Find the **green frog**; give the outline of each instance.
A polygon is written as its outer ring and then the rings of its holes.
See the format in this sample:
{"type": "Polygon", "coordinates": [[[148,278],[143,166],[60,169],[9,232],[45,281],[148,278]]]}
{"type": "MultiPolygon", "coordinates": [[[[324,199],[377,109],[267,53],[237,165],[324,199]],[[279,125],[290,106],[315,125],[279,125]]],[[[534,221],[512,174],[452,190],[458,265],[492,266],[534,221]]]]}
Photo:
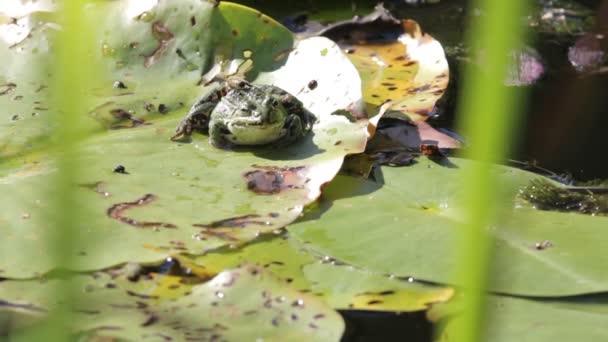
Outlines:
{"type": "Polygon", "coordinates": [[[175,141],[183,137],[187,137],[196,131],[209,134],[210,142],[217,147],[224,147],[228,145],[259,145],[270,144],[287,145],[306,135],[312,128],[313,124],[316,119],[314,115],[306,110],[298,99],[281,88],[271,85],[256,85],[238,77],[230,77],[223,81],[213,84],[212,90],[197,100],[188,113],[178,126],[171,140],[175,141]]]}

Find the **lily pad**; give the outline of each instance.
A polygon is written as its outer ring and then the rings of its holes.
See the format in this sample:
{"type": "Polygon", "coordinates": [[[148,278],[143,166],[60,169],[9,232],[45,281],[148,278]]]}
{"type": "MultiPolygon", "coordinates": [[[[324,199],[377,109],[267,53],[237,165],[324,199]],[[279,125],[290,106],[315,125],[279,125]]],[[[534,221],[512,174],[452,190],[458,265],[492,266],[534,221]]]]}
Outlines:
{"type": "MultiPolygon", "coordinates": [[[[450,284],[456,264],[454,249],[462,222],[458,207],[459,192],[468,191],[461,186],[461,170],[470,166],[470,161],[455,159],[444,160],[437,163],[427,159],[421,159],[414,166],[405,168],[384,168],[376,178],[384,183],[379,183],[341,176],[324,188],[324,195],[320,205],[320,220],[310,220],[288,226],[292,236],[306,242],[305,248],[359,267],[377,272],[450,284]]],[[[516,208],[507,208],[495,226],[488,228],[495,238],[493,272],[494,278],[488,289],[502,293],[541,296],[560,296],[607,291],[608,278],[604,266],[608,261],[603,234],[607,234],[608,218],[537,210],[518,198],[516,190],[528,184],[536,175],[508,167],[496,166],[494,172],[501,182],[512,190],[503,197],[516,208]]]]}
{"type": "Polygon", "coordinates": [[[363,92],[367,110],[370,114],[381,110],[383,117],[402,119],[415,123],[415,129],[420,139],[437,141],[440,148],[457,148],[461,146],[457,140],[433,128],[424,121],[436,112],[435,105],[445,92],[449,81],[449,67],[442,45],[427,33],[423,34],[420,26],[414,20],[398,20],[382,4],[378,4],[373,12],[363,17],[357,17],[325,27],[318,34],[335,39],[347,53],[361,74],[363,82],[363,92]]]}
{"type": "MultiPolygon", "coordinates": [[[[484,340],[500,342],[514,341],[531,342],[570,341],[603,341],[608,339],[608,333],[604,326],[604,322],[608,319],[608,303],[605,296],[599,296],[585,297],[560,300],[539,300],[500,296],[488,296],[487,301],[488,305],[487,324],[484,328],[484,340]]],[[[454,334],[453,328],[460,318],[457,302],[433,307],[429,313],[431,319],[439,323],[439,328],[434,341],[452,341],[454,334]]]]}
{"type": "MultiPolygon", "coordinates": [[[[74,333],[92,338],[118,338],[130,341],[157,340],[187,341],[192,339],[209,340],[231,340],[260,339],[271,341],[339,341],[344,329],[344,324],[340,315],[312,296],[297,292],[276,279],[264,269],[254,266],[245,266],[241,268],[224,271],[207,283],[199,285],[188,285],[188,278],[183,278],[153,274],[136,280],[100,272],[90,276],[78,276],[75,280],[84,291],[75,309],[71,327],[74,333]],[[184,296],[175,297],[184,292],[184,296]]],[[[25,316],[12,318],[12,324],[18,324],[29,316],[42,317],[57,305],[47,291],[58,286],[65,286],[65,280],[53,280],[42,283],[34,281],[5,281],[0,283],[0,311],[18,312],[25,316]]],[[[20,330],[12,331],[17,337],[20,330]]]]}
{"type": "MultiPolygon", "coordinates": [[[[204,272],[220,271],[226,268],[231,268],[243,263],[255,264],[267,269],[291,286],[303,292],[309,292],[336,309],[377,310],[404,312],[426,310],[431,303],[448,301],[454,291],[450,288],[428,285],[373,272],[369,270],[360,269],[325,256],[308,253],[302,244],[288,237],[288,236],[253,243],[236,250],[215,251],[194,259],[195,264],[203,267],[204,272]]],[[[192,264],[185,263],[188,268],[192,264]]]]}
{"type": "Polygon", "coordinates": [[[384,116],[400,118],[405,115],[414,122],[424,121],[430,116],[436,103],[444,93],[447,87],[449,79],[449,68],[442,45],[428,34],[423,34],[420,27],[415,21],[407,20],[402,22],[404,33],[395,41],[372,41],[356,44],[342,44],[344,48],[362,76],[364,96],[368,109],[375,108],[391,100],[390,110],[384,116]]]}
{"type": "MultiPolygon", "coordinates": [[[[202,253],[224,245],[237,245],[284,226],[296,219],[304,207],[319,197],[321,185],[331,180],[338,171],[346,154],[363,152],[367,139],[367,118],[352,122],[334,111],[362,111],[361,84],[357,71],[337,45],[327,39],[319,37],[296,41],[288,30],[255,10],[224,2],[217,7],[212,3],[190,0],[177,2],[162,0],[143,13],[135,14],[130,9],[134,1],[99,2],[89,5],[91,13],[104,15],[98,25],[100,48],[92,53],[101,54],[105,72],[102,87],[90,91],[96,104],[88,115],[102,124],[91,128],[91,134],[81,147],[82,179],[73,180],[82,204],[90,213],[79,237],[85,241],[95,241],[99,248],[76,251],[70,269],[89,270],[104,268],[127,261],[148,262],[161,259],[168,253],[202,253]],[[199,85],[207,69],[233,72],[244,63],[250,63],[253,68],[247,75],[254,82],[275,84],[295,94],[318,119],[311,134],[292,145],[281,149],[272,146],[223,150],[210,145],[206,135],[194,134],[190,143],[175,143],[168,140],[191,103],[208,89],[199,85]],[[314,79],[316,86],[309,86],[314,79]]],[[[28,277],[56,268],[48,258],[46,213],[45,208],[52,198],[46,197],[49,179],[56,170],[53,159],[43,151],[53,125],[45,118],[38,116],[0,126],[3,144],[9,141],[0,168],[0,202],[5,208],[0,215],[0,231],[6,237],[0,245],[0,269],[3,277],[28,277]]],[[[8,60],[13,63],[34,53],[31,48],[20,50],[8,49],[8,60]]],[[[49,41],[46,31],[35,31],[24,43],[49,41]]],[[[3,117],[10,116],[11,101],[3,103],[3,117]]],[[[46,96],[41,94],[30,97],[33,104],[46,96]]],[[[19,67],[12,74],[19,77],[19,67]]]]}

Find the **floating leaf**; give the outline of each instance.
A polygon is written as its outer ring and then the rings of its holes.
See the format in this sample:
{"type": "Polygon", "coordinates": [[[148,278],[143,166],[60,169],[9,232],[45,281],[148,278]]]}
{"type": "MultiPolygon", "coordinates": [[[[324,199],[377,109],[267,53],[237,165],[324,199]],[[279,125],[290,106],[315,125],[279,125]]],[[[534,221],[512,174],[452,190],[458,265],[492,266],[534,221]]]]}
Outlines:
{"type": "MultiPolygon", "coordinates": [[[[603,341],[608,339],[608,333],[603,324],[608,317],[608,303],[605,296],[596,296],[558,300],[538,300],[501,296],[487,296],[488,313],[486,319],[487,324],[484,328],[484,335],[487,341],[505,342],[510,341],[535,342],[564,341],[603,341]]],[[[461,317],[457,302],[431,308],[429,315],[433,321],[438,321],[440,327],[435,339],[438,342],[452,341],[453,331],[461,317]]]]}
{"type": "MultiPolygon", "coordinates": [[[[455,243],[459,238],[458,230],[462,228],[457,199],[463,191],[461,179],[462,169],[470,166],[470,161],[454,159],[432,161],[426,158],[407,168],[384,168],[376,177],[382,184],[348,177],[339,177],[324,189],[324,195],[319,207],[321,220],[306,221],[289,226],[289,231],[294,237],[307,242],[306,248],[353,265],[381,273],[412,277],[442,283],[450,283],[455,265],[455,243]]],[[[518,198],[516,190],[525,186],[537,175],[511,168],[496,166],[494,172],[501,182],[512,189],[504,198],[511,198],[518,208],[512,209],[506,208],[502,219],[489,229],[495,237],[493,270],[494,278],[489,287],[494,292],[540,296],[558,296],[607,291],[608,277],[603,267],[608,262],[603,234],[607,234],[608,218],[535,210],[518,198]]]]}
{"type": "Polygon", "coordinates": [[[368,113],[381,112],[383,116],[409,120],[417,125],[415,129],[422,140],[430,140],[437,141],[440,148],[459,148],[461,143],[449,136],[436,130],[424,122],[433,112],[437,101],[443,96],[449,82],[449,68],[442,46],[428,34],[423,34],[418,24],[412,20],[398,20],[379,3],[373,12],[363,17],[357,17],[325,27],[318,33],[338,41],[357,67],[363,79],[363,91],[368,113]]]}
{"type": "MultiPolygon", "coordinates": [[[[276,279],[262,268],[254,266],[245,266],[240,268],[224,271],[207,283],[199,285],[188,285],[188,278],[182,278],[155,274],[130,280],[115,274],[97,273],[92,276],[77,276],[78,285],[84,289],[71,321],[73,332],[92,338],[118,338],[131,341],[154,340],[230,340],[261,339],[269,341],[338,341],[344,329],[344,324],[340,315],[312,296],[297,292],[276,279]]],[[[0,311],[10,311],[37,317],[42,316],[57,304],[52,297],[43,294],[53,287],[66,285],[64,280],[51,280],[43,283],[33,281],[5,281],[0,283],[0,311]]],[[[18,325],[24,318],[16,316],[10,323],[18,325]]]]}
{"type": "Polygon", "coordinates": [[[437,100],[443,95],[449,80],[449,68],[443,49],[439,43],[427,34],[422,34],[419,25],[410,19],[403,22],[404,32],[397,41],[379,42],[366,42],[361,44],[343,45],[362,77],[364,98],[368,108],[374,108],[390,100],[393,102],[386,116],[394,116],[399,117],[398,113],[403,113],[415,122],[426,120],[432,111],[437,100]]]}
{"type": "Polygon", "coordinates": [[[336,309],[384,310],[393,311],[413,311],[424,310],[432,303],[445,301],[452,297],[453,290],[449,288],[412,283],[406,280],[357,268],[323,256],[306,253],[303,244],[288,238],[276,238],[251,244],[239,249],[213,252],[195,259],[196,264],[203,266],[205,270],[220,270],[233,267],[243,263],[255,264],[267,269],[287,283],[304,292],[310,292],[336,309]]]}
{"type": "MultiPolygon", "coordinates": [[[[289,31],[261,13],[235,4],[223,3],[216,8],[213,3],[190,0],[176,2],[164,0],[137,16],[130,9],[134,1],[99,2],[89,5],[91,13],[104,13],[97,27],[101,36],[99,48],[106,73],[100,87],[93,90],[95,105],[89,116],[103,125],[91,126],[91,134],[82,147],[83,178],[73,180],[85,206],[93,213],[82,225],[81,239],[96,242],[100,248],[85,248],[74,255],[72,269],[93,270],[129,261],[148,262],[160,259],[168,252],[202,253],[224,245],[237,245],[284,226],[297,218],[304,206],[319,197],[321,185],[331,180],[338,171],[346,154],[363,152],[367,138],[367,119],[352,121],[333,113],[340,110],[359,112],[362,106],[360,80],[356,70],[337,45],[327,39],[318,37],[297,41],[289,31]],[[225,150],[211,146],[206,135],[194,134],[190,143],[174,143],[168,139],[192,102],[209,90],[199,84],[203,71],[208,69],[232,72],[244,63],[253,63],[248,75],[255,83],[272,83],[294,93],[318,119],[312,133],[291,146],[280,148],[271,146],[225,150]]],[[[52,130],[47,119],[40,116],[0,126],[1,144],[5,145],[0,171],[1,232],[6,237],[0,245],[0,271],[3,277],[28,277],[55,268],[48,257],[45,214],[49,199],[45,196],[51,174],[56,171],[53,159],[43,152],[52,130]]],[[[32,49],[8,50],[8,60],[17,65],[21,57],[34,59],[32,49]]],[[[35,31],[28,41],[49,43],[46,31],[35,31]]],[[[6,99],[2,113],[5,118],[14,106],[6,99]]],[[[32,93],[29,101],[44,99],[45,95],[32,93]]],[[[14,78],[27,65],[21,65],[14,70],[14,78]]],[[[37,53],[45,56],[49,49],[37,53]]]]}

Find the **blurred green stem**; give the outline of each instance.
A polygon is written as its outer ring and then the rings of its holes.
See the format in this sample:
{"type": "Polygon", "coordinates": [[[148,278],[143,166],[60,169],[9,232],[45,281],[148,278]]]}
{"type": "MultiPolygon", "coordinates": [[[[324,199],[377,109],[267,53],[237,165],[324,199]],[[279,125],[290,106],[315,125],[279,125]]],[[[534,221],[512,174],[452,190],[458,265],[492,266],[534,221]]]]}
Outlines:
{"type": "Polygon", "coordinates": [[[520,102],[514,91],[508,89],[503,85],[511,59],[509,54],[523,42],[524,25],[521,19],[526,11],[526,0],[478,0],[473,2],[469,12],[476,16],[467,37],[467,41],[473,49],[475,64],[469,65],[466,71],[462,97],[459,104],[460,130],[468,137],[470,144],[466,157],[479,161],[474,166],[465,170],[464,186],[466,190],[463,199],[465,224],[462,225],[462,238],[458,245],[459,259],[455,283],[462,284],[464,291],[462,319],[457,321],[457,336],[453,336],[453,341],[462,342],[481,341],[485,315],[484,302],[484,291],[489,280],[489,269],[491,258],[491,238],[488,234],[488,227],[495,223],[495,216],[501,205],[512,205],[499,202],[499,194],[501,185],[491,173],[491,164],[504,160],[520,108],[520,102]]]}
{"type": "MultiPolygon", "coordinates": [[[[87,52],[91,50],[86,46],[92,43],[89,25],[83,14],[85,1],[75,0],[63,0],[58,20],[61,27],[52,43],[54,53],[49,71],[52,77],[51,87],[53,115],[49,124],[55,127],[52,138],[56,167],[54,178],[46,197],[48,205],[47,219],[49,226],[48,243],[50,247],[51,256],[60,270],[72,270],[78,257],[79,251],[86,250],[85,243],[79,236],[80,230],[92,227],[83,227],[86,223],[83,202],[78,198],[77,185],[80,173],[79,147],[84,137],[84,130],[86,117],[88,96],[87,89],[91,89],[92,69],[93,63],[87,52]]],[[[27,336],[21,336],[22,340],[43,341],[64,341],[69,340],[72,332],[70,315],[77,300],[79,291],[77,285],[71,282],[63,282],[54,292],[47,294],[57,303],[56,307],[51,307],[47,321],[37,329],[29,332],[27,336]]]]}

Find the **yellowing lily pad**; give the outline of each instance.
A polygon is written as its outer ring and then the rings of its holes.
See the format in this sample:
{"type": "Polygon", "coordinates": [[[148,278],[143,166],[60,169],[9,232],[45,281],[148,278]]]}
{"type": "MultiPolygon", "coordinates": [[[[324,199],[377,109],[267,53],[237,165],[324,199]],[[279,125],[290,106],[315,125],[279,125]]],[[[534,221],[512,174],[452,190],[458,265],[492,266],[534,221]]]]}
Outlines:
{"type": "Polygon", "coordinates": [[[323,255],[315,255],[306,251],[305,244],[284,236],[254,243],[235,250],[222,250],[210,253],[192,260],[181,258],[189,268],[192,262],[203,267],[205,271],[219,271],[226,268],[231,268],[243,263],[254,264],[267,269],[286,283],[304,292],[309,292],[336,309],[381,310],[388,311],[415,311],[424,310],[432,303],[448,301],[454,292],[451,288],[426,285],[403,278],[377,273],[367,269],[360,269],[323,255]]]}
{"type": "MultiPolygon", "coordinates": [[[[97,273],[92,276],[78,276],[74,280],[84,291],[76,306],[70,328],[74,334],[90,339],[113,338],[130,341],[155,340],[187,341],[192,340],[231,340],[300,341],[339,341],[344,329],[344,324],[340,315],[312,296],[300,293],[278,281],[261,267],[245,266],[240,268],[223,271],[206,284],[188,285],[189,278],[181,278],[153,274],[129,280],[115,274],[97,273]],[[181,293],[185,296],[175,297],[174,293],[181,293]]],[[[41,318],[58,304],[47,292],[58,286],[65,286],[65,280],[52,280],[41,283],[37,280],[27,281],[7,281],[0,283],[0,311],[18,312],[6,328],[17,327],[23,321],[41,318]]],[[[13,328],[12,334],[17,337],[23,331],[13,328]]]]}
{"type": "Polygon", "coordinates": [[[363,82],[364,99],[370,111],[387,102],[391,102],[390,109],[384,116],[391,117],[399,117],[399,113],[404,114],[414,122],[425,121],[431,113],[437,101],[444,93],[449,81],[449,67],[441,44],[427,34],[422,34],[419,25],[410,19],[403,22],[404,32],[396,41],[364,42],[357,44],[344,46],[350,58],[360,72],[363,82]]]}

